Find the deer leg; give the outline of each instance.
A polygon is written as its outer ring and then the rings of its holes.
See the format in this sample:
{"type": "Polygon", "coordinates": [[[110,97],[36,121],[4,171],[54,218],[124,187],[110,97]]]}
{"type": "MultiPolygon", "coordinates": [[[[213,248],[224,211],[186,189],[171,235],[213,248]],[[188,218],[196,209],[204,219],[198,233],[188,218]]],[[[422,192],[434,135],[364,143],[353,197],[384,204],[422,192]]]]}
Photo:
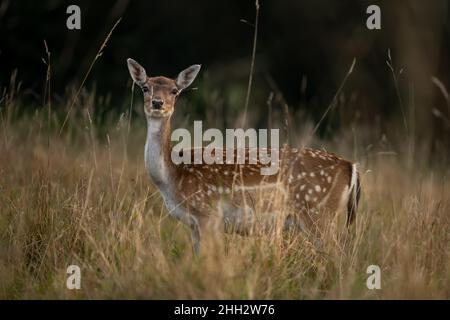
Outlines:
{"type": "Polygon", "coordinates": [[[193,250],[194,255],[198,255],[200,251],[201,232],[199,223],[196,218],[190,215],[188,221],[188,225],[191,231],[192,250],[193,250]]]}
{"type": "Polygon", "coordinates": [[[307,228],[304,222],[301,218],[296,217],[292,214],[289,214],[286,218],[284,222],[283,230],[286,231],[291,231],[307,234],[308,232],[307,228]]]}
{"type": "MultiPolygon", "coordinates": [[[[200,227],[201,221],[194,215],[190,212],[184,209],[180,206],[175,206],[170,212],[173,216],[184,224],[189,227],[190,231],[191,240],[192,248],[194,255],[198,255],[200,250],[201,228],[200,227]]],[[[166,206],[170,208],[171,202],[166,202],[166,206]]]]}

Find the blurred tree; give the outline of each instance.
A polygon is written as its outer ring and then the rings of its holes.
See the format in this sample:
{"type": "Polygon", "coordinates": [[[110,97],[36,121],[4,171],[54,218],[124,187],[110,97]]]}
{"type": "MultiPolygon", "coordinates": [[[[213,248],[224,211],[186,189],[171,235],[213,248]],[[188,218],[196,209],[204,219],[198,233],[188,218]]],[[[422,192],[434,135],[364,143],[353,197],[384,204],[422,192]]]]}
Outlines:
{"type": "MultiPolygon", "coordinates": [[[[219,90],[229,92],[229,98],[221,104],[233,103],[233,108],[244,107],[236,101],[243,99],[249,69],[253,34],[254,0],[218,1],[200,0],[192,2],[170,0],[164,1],[140,1],[118,0],[110,2],[81,0],[77,1],[45,0],[39,2],[2,0],[0,4],[0,87],[6,87],[13,69],[18,69],[18,78],[36,95],[41,94],[45,75],[45,66],[40,59],[44,56],[43,39],[47,41],[51,52],[53,85],[53,94],[62,94],[68,86],[80,82],[103,40],[117,19],[122,18],[100,60],[96,63],[86,85],[89,89],[95,84],[99,93],[112,93],[112,101],[121,101],[127,94],[127,87],[130,83],[125,62],[127,57],[133,57],[146,67],[152,75],[174,75],[183,68],[194,63],[203,63],[202,76],[207,75],[209,91],[219,90]],[[66,29],[66,7],[71,4],[79,5],[82,12],[82,29],[78,31],[66,29]]],[[[398,69],[404,67],[406,72],[400,83],[401,94],[408,109],[408,84],[414,82],[417,130],[427,128],[433,121],[430,110],[436,93],[429,78],[436,73],[444,84],[449,84],[448,7],[445,0],[429,2],[415,0],[406,2],[354,0],[343,1],[321,0],[281,0],[277,1],[261,1],[260,25],[257,49],[255,84],[250,105],[266,108],[266,100],[272,88],[267,79],[271,78],[292,110],[302,109],[318,121],[329,104],[354,58],[358,60],[355,70],[345,87],[340,101],[350,109],[343,111],[351,118],[356,110],[362,121],[372,122],[375,114],[385,116],[399,113],[397,94],[386,62],[388,48],[391,48],[393,62],[398,69]],[[382,30],[368,30],[366,26],[366,9],[372,3],[381,7],[382,30]]]]}

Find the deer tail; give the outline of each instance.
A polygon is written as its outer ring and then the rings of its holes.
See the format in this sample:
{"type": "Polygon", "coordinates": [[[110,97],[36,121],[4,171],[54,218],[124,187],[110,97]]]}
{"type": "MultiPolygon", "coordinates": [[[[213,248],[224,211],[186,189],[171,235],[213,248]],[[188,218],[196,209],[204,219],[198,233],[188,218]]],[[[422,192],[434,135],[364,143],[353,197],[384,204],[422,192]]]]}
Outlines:
{"type": "Polygon", "coordinates": [[[351,167],[351,176],[349,190],[349,194],[347,206],[347,227],[349,227],[354,221],[356,217],[356,213],[361,191],[360,180],[358,169],[356,164],[352,163],[350,167],[351,167]]]}

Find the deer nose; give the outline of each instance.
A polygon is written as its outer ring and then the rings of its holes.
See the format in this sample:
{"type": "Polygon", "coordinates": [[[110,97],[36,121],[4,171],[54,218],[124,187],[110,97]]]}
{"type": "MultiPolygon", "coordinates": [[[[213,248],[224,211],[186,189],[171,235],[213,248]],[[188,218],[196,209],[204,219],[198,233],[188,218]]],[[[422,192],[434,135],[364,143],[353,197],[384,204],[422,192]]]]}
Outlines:
{"type": "Polygon", "coordinates": [[[161,109],[164,103],[165,102],[161,99],[154,99],[153,98],[152,103],[153,108],[157,109],[161,109]]]}

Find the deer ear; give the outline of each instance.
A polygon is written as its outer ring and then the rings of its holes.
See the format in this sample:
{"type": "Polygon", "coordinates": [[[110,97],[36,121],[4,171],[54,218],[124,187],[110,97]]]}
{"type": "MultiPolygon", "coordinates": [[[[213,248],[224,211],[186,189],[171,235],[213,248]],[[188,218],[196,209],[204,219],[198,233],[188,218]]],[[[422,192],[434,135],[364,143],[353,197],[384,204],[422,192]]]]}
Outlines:
{"type": "Polygon", "coordinates": [[[146,83],[147,77],[146,72],[144,68],[138,63],[134,60],[130,58],[128,60],[127,58],[127,63],[130,74],[134,82],[140,86],[141,86],[146,83]]]}
{"type": "Polygon", "coordinates": [[[179,89],[182,90],[190,86],[196,77],[201,67],[201,66],[197,64],[191,66],[184,70],[178,75],[176,79],[176,83],[179,89]]]}

